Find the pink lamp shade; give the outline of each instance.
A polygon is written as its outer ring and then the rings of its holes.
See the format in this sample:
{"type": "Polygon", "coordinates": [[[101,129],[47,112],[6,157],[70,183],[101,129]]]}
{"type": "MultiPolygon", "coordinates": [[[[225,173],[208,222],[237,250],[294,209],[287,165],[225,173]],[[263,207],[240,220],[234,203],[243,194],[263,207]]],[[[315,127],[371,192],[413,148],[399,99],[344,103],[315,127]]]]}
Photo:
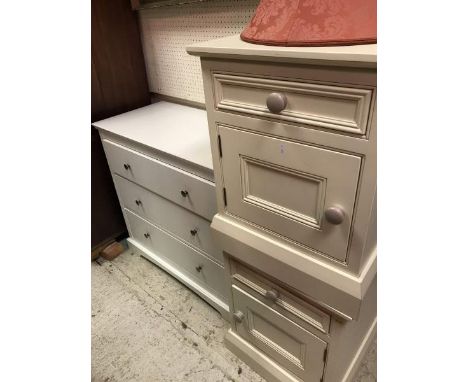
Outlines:
{"type": "Polygon", "coordinates": [[[376,0],[261,0],[252,19],[241,35],[241,39],[247,42],[258,44],[288,46],[324,46],[370,44],[377,42],[377,7],[376,0]]]}

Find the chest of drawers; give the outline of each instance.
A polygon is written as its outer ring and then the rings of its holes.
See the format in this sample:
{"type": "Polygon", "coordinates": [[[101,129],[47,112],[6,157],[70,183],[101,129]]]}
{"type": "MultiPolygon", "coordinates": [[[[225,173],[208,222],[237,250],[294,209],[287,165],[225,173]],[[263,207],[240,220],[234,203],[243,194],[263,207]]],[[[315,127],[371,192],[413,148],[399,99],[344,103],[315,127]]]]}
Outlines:
{"type": "Polygon", "coordinates": [[[130,236],[128,240],[129,246],[166,271],[193,290],[217,309],[226,317],[228,312],[227,293],[224,272],[224,260],[221,249],[214,242],[210,224],[216,210],[216,198],[206,116],[205,111],[165,102],[161,102],[93,124],[99,129],[103,145],[130,236]]]}
{"type": "Polygon", "coordinates": [[[232,326],[226,338],[226,344],[270,381],[348,381],[376,328],[376,101],[377,95],[375,46],[303,48],[262,46],[245,43],[237,35],[188,47],[187,52],[200,56],[203,76],[216,187],[217,211],[211,226],[225,255],[225,263],[231,276],[229,294],[232,326]]]}

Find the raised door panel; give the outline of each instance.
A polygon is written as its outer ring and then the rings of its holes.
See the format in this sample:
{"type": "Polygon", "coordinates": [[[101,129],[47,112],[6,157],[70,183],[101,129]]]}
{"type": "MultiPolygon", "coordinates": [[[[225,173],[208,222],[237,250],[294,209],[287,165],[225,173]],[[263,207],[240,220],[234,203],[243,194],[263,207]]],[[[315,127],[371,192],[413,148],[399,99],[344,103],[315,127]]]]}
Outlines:
{"type": "Polygon", "coordinates": [[[225,211],[274,232],[298,244],[307,246],[322,254],[342,261],[346,260],[348,243],[350,234],[361,161],[360,157],[323,148],[265,136],[224,126],[219,126],[219,132],[222,144],[222,169],[227,203],[225,211]],[[332,224],[325,217],[325,211],[330,208],[338,208],[345,213],[341,224],[332,224]]]}
{"type": "Polygon", "coordinates": [[[238,334],[257,347],[273,360],[303,380],[310,382],[319,382],[323,374],[325,353],[328,344],[312,334],[243,291],[233,286],[233,301],[235,316],[243,318],[237,321],[235,327],[238,334]]]}

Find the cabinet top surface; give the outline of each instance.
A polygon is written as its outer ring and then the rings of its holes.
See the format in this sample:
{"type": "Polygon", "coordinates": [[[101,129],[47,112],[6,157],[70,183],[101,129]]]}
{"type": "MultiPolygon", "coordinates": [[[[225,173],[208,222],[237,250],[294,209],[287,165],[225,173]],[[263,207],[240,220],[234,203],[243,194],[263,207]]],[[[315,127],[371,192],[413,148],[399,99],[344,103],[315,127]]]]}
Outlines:
{"type": "Polygon", "coordinates": [[[213,169],[208,126],[206,111],[191,107],[162,101],[157,103],[93,123],[95,127],[101,130],[112,133],[156,150],[185,160],[211,170],[213,169]]]}
{"type": "Polygon", "coordinates": [[[301,63],[320,62],[327,64],[341,65],[346,66],[355,66],[375,68],[377,63],[377,44],[342,46],[314,47],[290,47],[272,46],[247,43],[240,39],[240,34],[222,38],[194,44],[186,48],[188,53],[194,55],[210,57],[223,57],[243,59],[258,60],[266,59],[276,61],[301,63]]]}

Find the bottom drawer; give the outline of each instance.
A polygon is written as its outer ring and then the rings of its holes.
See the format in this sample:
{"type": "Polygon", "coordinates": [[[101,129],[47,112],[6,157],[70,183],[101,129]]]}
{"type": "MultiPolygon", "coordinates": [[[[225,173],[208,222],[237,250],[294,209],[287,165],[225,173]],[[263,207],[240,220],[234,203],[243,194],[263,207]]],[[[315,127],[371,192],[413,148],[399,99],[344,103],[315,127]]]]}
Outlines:
{"type": "Polygon", "coordinates": [[[232,289],[233,297],[235,327],[238,334],[258,348],[276,362],[303,380],[310,382],[319,382],[323,374],[327,343],[312,334],[242,290],[233,285],[232,289]]]}
{"type": "Polygon", "coordinates": [[[126,209],[124,210],[132,237],[145,247],[163,257],[175,266],[185,271],[196,283],[201,284],[218,296],[226,296],[224,273],[224,268],[194,249],[188,246],[176,238],[158,228],[126,209]]]}

